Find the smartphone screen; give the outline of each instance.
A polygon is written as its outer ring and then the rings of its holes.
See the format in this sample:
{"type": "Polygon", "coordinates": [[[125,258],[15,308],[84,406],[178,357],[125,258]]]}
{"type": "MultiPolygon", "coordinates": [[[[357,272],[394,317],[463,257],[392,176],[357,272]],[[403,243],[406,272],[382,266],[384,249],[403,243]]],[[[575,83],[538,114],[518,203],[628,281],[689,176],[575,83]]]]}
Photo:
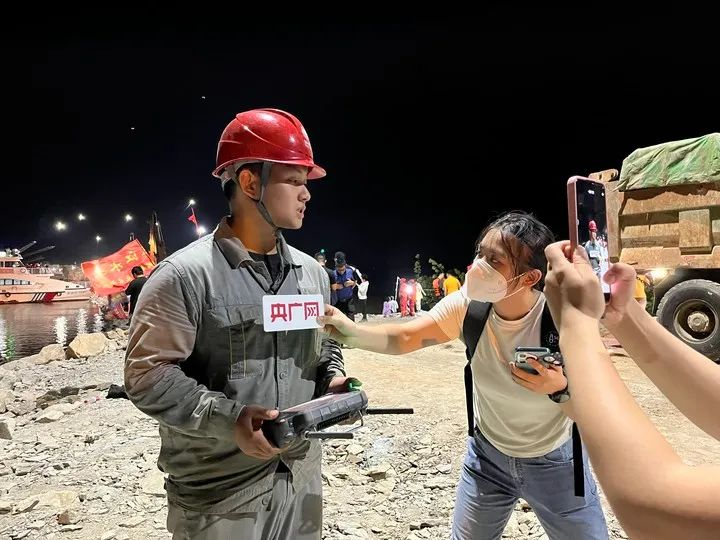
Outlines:
{"type": "Polygon", "coordinates": [[[610,287],[602,278],[609,268],[608,240],[605,189],[602,183],[579,178],[576,181],[576,205],[578,245],[582,246],[586,252],[593,270],[599,279],[604,293],[610,294],[610,287]]]}

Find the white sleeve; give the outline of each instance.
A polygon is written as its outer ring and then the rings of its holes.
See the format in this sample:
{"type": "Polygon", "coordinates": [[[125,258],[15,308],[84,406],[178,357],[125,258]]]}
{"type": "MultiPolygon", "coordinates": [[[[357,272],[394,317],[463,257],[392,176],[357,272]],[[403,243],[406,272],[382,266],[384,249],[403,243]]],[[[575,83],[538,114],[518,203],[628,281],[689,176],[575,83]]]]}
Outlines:
{"type": "Polygon", "coordinates": [[[468,301],[461,291],[457,291],[444,298],[430,310],[429,314],[449,339],[455,339],[460,337],[463,323],[467,311],[468,301]]]}

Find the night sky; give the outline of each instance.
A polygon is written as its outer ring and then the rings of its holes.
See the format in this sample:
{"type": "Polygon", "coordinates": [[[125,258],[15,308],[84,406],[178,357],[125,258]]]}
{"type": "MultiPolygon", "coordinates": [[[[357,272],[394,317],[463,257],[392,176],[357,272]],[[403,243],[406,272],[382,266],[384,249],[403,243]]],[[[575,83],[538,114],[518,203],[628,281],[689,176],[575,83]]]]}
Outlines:
{"type": "Polygon", "coordinates": [[[218,136],[236,112],[257,107],[278,107],[298,115],[310,135],[317,162],[328,170],[327,178],[311,183],[311,199],[303,229],[285,234],[292,244],[307,252],[344,250],[350,263],[373,276],[375,294],[389,294],[397,274],[410,274],[416,252],[462,269],[471,261],[476,236],[491,217],[510,209],[533,211],[560,236],[566,237],[565,181],[571,176],[619,166],[633,149],[719,130],[717,48],[711,44],[711,31],[667,20],[562,22],[558,17],[540,24],[533,12],[507,17],[485,9],[477,17],[437,18],[420,21],[353,23],[325,20],[280,20],[194,12],[180,20],[177,13],[149,8],[123,20],[107,14],[93,24],[66,16],[33,21],[32,34],[17,28],[18,42],[5,35],[4,47],[26,82],[29,65],[31,89],[20,89],[4,111],[24,135],[11,152],[1,197],[4,216],[0,244],[18,247],[30,241],[58,246],[47,259],[57,262],[78,262],[119,249],[132,231],[146,243],[150,211],[157,210],[170,252],[196,238],[185,205],[193,196],[200,223],[211,229],[226,211],[226,201],[212,175],[218,136]],[[52,227],[59,218],[69,225],[61,234],[52,227]],[[31,142],[31,167],[27,167],[27,141],[31,142]],[[135,217],[131,225],[122,220],[127,211],[135,217]],[[89,218],[80,224],[75,217],[80,211],[89,218]],[[94,235],[104,237],[98,251],[94,235]]]}

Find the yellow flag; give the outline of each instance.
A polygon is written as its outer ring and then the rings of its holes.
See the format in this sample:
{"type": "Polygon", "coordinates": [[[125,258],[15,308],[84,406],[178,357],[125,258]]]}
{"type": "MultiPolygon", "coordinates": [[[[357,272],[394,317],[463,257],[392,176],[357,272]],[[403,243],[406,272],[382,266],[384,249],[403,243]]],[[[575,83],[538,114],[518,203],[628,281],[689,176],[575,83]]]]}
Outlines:
{"type": "Polygon", "coordinates": [[[149,254],[151,259],[153,263],[156,263],[157,259],[157,246],[154,234],[152,230],[150,233],[149,240],[149,254]]]}

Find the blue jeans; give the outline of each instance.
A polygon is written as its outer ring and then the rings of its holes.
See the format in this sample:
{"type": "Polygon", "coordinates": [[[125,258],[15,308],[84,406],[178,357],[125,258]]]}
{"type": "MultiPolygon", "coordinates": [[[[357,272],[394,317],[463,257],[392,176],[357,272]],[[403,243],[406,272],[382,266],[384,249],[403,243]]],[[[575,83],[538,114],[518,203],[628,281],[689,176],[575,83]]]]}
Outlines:
{"type": "Polygon", "coordinates": [[[452,529],[452,539],[457,540],[494,540],[500,538],[517,501],[521,497],[529,503],[550,539],[555,540],[608,540],[608,532],[595,483],[589,470],[585,451],[585,497],[575,497],[574,491],[572,440],[543,456],[535,458],[515,458],[507,456],[494,447],[476,430],[474,437],[470,438],[458,489],[452,529]]]}

